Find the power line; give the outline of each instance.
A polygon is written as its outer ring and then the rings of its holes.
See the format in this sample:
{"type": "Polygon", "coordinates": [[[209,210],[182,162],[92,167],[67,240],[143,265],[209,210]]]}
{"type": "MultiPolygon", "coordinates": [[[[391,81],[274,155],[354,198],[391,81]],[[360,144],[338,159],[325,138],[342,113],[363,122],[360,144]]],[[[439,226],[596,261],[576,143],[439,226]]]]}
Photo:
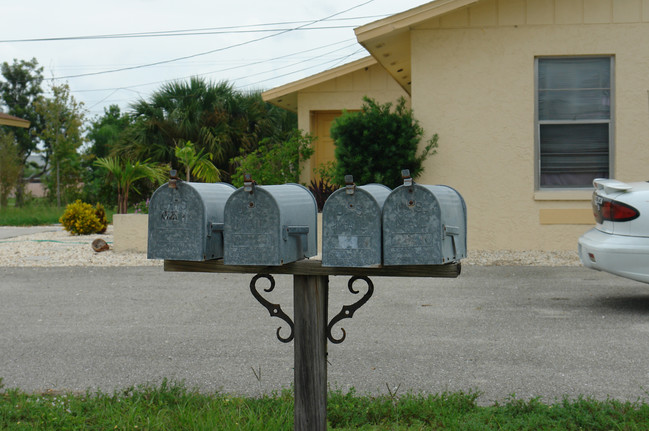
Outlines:
{"type": "Polygon", "coordinates": [[[161,61],[128,67],[121,68],[97,72],[93,72],[82,74],[71,75],[54,78],[49,78],[49,80],[78,78],[88,76],[93,76],[124,71],[144,68],[188,59],[211,54],[219,52],[261,41],[304,28],[317,23],[328,20],[334,17],[371,3],[376,0],[369,0],[365,2],[329,16],[303,24],[294,28],[279,31],[270,35],[220,48],[194,54],[161,61]]]}
{"type": "MultiPolygon", "coordinates": [[[[290,25],[307,23],[311,23],[314,21],[286,21],[288,22],[267,23],[248,25],[205,28],[143,32],[90,35],[37,38],[15,39],[0,40],[0,43],[16,43],[39,42],[91,40],[106,39],[140,38],[163,37],[190,36],[201,35],[224,34],[254,33],[280,31],[334,29],[355,27],[357,25],[347,25],[305,28],[277,28],[265,29],[262,27],[275,27],[281,25],[290,25]]],[[[332,19],[331,21],[350,21],[364,19],[371,19],[383,17],[385,15],[378,15],[374,16],[370,16],[343,18],[332,19]]]]}
{"type": "MultiPolygon", "coordinates": [[[[271,72],[289,68],[306,63],[306,61],[300,61],[295,63],[281,67],[254,73],[244,76],[238,78],[241,79],[245,79],[256,76],[265,74],[271,72]]],[[[307,68],[274,77],[269,78],[258,82],[263,82],[285,76],[297,73],[327,64],[331,62],[335,62],[339,60],[339,58],[331,60],[327,60],[322,63],[315,65],[306,67],[307,68]]],[[[349,47],[344,47],[339,49],[328,52],[319,57],[339,51],[349,47]]],[[[351,55],[347,55],[343,58],[349,58],[351,55]]],[[[254,85],[258,83],[254,83],[250,85],[254,85]]],[[[250,86],[249,84],[244,87],[250,86]]]]}
{"type": "MultiPolygon", "coordinates": [[[[358,50],[353,53],[336,59],[330,60],[298,70],[261,80],[248,84],[244,85],[238,88],[246,88],[250,87],[272,80],[292,75],[325,65],[330,65],[325,70],[331,69],[335,67],[342,62],[348,59],[354,55],[358,52],[363,50],[358,50]]],[[[248,78],[259,74],[253,74],[246,76],[241,78],[248,78]]]]}
{"type": "MultiPolygon", "coordinates": [[[[328,66],[326,70],[336,67],[339,64],[362,50],[358,50],[354,53],[306,67],[298,70],[292,71],[276,76],[264,79],[248,84],[234,87],[242,89],[253,87],[259,84],[273,80],[293,75],[326,65],[328,66]]],[[[103,102],[109,98],[119,90],[127,90],[127,88],[116,88],[111,93],[100,100],[92,104],[88,109],[91,109],[103,102]]],[[[240,79],[245,79],[269,72],[270,71],[265,71],[244,76],[240,79]]],[[[297,63],[284,67],[285,68],[294,66],[301,63],[297,63]]]]}
{"type": "Polygon", "coordinates": [[[333,68],[334,68],[341,64],[345,62],[350,58],[359,53],[364,51],[366,49],[361,47],[352,53],[342,58],[337,62],[330,67],[333,68]]]}
{"type": "Polygon", "coordinates": [[[118,91],[121,89],[116,89],[102,99],[87,108],[89,110],[100,104],[109,98],[118,91]]]}
{"type": "MultiPolygon", "coordinates": [[[[284,59],[298,55],[320,50],[351,41],[353,39],[347,39],[329,44],[292,53],[269,59],[265,59],[241,65],[234,66],[208,72],[177,78],[170,80],[165,80],[146,83],[127,86],[100,89],[82,90],[75,90],[76,93],[103,91],[119,90],[122,89],[127,90],[139,87],[165,83],[176,80],[180,80],[189,78],[193,76],[203,76],[211,74],[225,72],[257,65],[270,63],[279,60],[284,59]]],[[[328,54],[357,45],[355,42],[338,49],[321,54],[317,57],[321,57],[328,54]]],[[[301,61],[305,63],[314,59],[315,58],[309,58],[311,59],[301,61]]]]}
{"type": "Polygon", "coordinates": [[[305,28],[284,28],[262,29],[240,30],[216,31],[193,32],[185,33],[151,34],[120,36],[95,36],[73,37],[50,38],[36,39],[12,40],[0,41],[0,43],[42,42],[63,41],[67,41],[117,39],[138,38],[170,37],[212,35],[260,33],[277,32],[322,30],[339,29],[354,28],[358,25],[325,26],[305,28]]]}
{"type": "MultiPolygon", "coordinates": [[[[276,76],[264,79],[248,84],[236,87],[240,89],[252,87],[261,83],[293,75],[326,65],[328,65],[327,70],[335,67],[363,50],[364,49],[358,49],[352,53],[344,56],[329,60],[297,70],[292,71],[276,76]]],[[[308,61],[301,61],[286,66],[239,77],[241,79],[245,79],[264,74],[306,63],[308,61]]],[[[132,87],[127,87],[108,89],[103,90],[112,92],[99,101],[92,104],[88,109],[91,109],[109,98],[119,90],[135,91],[133,90],[128,90],[136,86],[130,86],[132,87]]],[[[329,54],[348,48],[349,46],[344,47],[324,54],[329,54]]],[[[163,83],[176,81],[177,80],[160,81],[159,83],[163,83]]],[[[202,74],[192,76],[202,76],[202,74]]],[[[239,66],[243,68],[248,66],[239,66]]],[[[141,84],[144,85],[151,85],[149,84],[141,84]]],[[[95,91],[93,90],[85,90],[88,91],[95,91]]]]}

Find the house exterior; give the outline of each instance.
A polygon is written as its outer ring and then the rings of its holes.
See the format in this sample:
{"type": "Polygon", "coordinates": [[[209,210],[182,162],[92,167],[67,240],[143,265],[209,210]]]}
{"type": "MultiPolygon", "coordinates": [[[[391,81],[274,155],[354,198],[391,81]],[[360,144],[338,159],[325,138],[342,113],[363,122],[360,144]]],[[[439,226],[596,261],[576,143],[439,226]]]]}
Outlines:
{"type": "MultiPolygon", "coordinates": [[[[380,68],[409,96],[411,107],[429,137],[435,132],[440,136],[438,153],[425,162],[425,172],[417,181],[426,184],[447,184],[459,190],[468,206],[468,249],[576,250],[578,237],[594,224],[591,207],[592,178],[608,177],[626,181],[648,180],[649,145],[649,0],[438,0],[356,29],[356,36],[380,68]]],[[[337,98],[338,88],[327,81],[312,86],[284,86],[284,95],[272,89],[263,96],[272,103],[289,95],[295,99],[301,129],[314,132],[313,112],[317,112],[319,98],[330,100],[327,109],[353,108],[345,97],[337,98]],[[330,88],[326,94],[318,95],[314,88],[330,88]]],[[[365,94],[380,100],[394,100],[400,94],[385,91],[365,94]]],[[[344,80],[357,71],[335,76],[335,80],[344,80]]]]}
{"type": "MultiPolygon", "coordinates": [[[[0,112],[0,126],[5,126],[25,128],[30,128],[30,121],[17,117],[4,113],[0,112]]],[[[31,194],[36,197],[42,197],[46,194],[44,188],[40,182],[40,180],[36,180],[26,184],[25,191],[31,194]]],[[[27,161],[36,161],[42,159],[38,156],[30,156],[27,161]]]]}
{"type": "Polygon", "coordinates": [[[12,126],[14,127],[29,128],[30,122],[26,120],[4,113],[0,112],[0,125],[12,126]]]}
{"type": "Polygon", "coordinates": [[[341,114],[343,109],[350,111],[359,110],[362,104],[362,98],[367,95],[372,97],[383,103],[403,97],[409,99],[409,95],[373,57],[367,57],[350,63],[262,93],[265,100],[298,114],[298,128],[318,137],[315,143],[315,152],[303,170],[302,182],[308,183],[315,175],[314,171],[318,166],[334,160],[334,143],[328,134],[333,120],[341,114]]]}

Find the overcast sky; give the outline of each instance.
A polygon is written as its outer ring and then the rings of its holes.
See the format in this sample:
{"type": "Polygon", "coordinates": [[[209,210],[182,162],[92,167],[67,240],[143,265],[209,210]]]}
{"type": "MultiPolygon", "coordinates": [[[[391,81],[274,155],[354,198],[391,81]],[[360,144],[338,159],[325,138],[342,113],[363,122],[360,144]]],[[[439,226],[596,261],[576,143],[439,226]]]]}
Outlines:
{"type": "Polygon", "coordinates": [[[127,111],[130,104],[141,98],[146,99],[164,83],[197,75],[213,81],[227,80],[240,90],[258,89],[267,90],[320,72],[368,55],[355,38],[353,28],[423,4],[428,0],[211,0],[113,0],[109,2],[92,0],[21,0],[2,3],[2,25],[0,29],[0,62],[36,58],[44,68],[45,83],[43,87],[47,93],[52,78],[58,83],[68,82],[75,98],[84,103],[90,118],[103,113],[103,108],[115,103],[127,111]]]}

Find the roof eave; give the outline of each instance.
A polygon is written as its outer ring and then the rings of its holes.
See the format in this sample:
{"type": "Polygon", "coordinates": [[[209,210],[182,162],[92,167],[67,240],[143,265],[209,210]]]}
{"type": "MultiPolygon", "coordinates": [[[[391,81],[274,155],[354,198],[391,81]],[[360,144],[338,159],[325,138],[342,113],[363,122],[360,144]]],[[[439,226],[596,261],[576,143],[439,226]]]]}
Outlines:
{"type": "Polygon", "coordinates": [[[369,56],[329,70],[277,87],[262,93],[263,100],[275,105],[297,113],[297,93],[305,89],[331,80],[348,74],[377,64],[376,58],[369,56]]]}
{"type": "Polygon", "coordinates": [[[357,28],[354,30],[358,41],[381,65],[407,93],[411,95],[411,77],[412,63],[410,45],[410,30],[415,26],[423,22],[477,2],[480,0],[436,0],[409,10],[357,28]]]}
{"type": "Polygon", "coordinates": [[[11,127],[30,128],[30,121],[17,117],[8,114],[0,113],[0,125],[13,126],[11,127]]]}
{"type": "Polygon", "coordinates": [[[354,29],[357,39],[360,43],[398,32],[408,31],[411,27],[425,21],[439,16],[471,4],[478,2],[480,0],[436,0],[417,7],[365,25],[354,29]]]}

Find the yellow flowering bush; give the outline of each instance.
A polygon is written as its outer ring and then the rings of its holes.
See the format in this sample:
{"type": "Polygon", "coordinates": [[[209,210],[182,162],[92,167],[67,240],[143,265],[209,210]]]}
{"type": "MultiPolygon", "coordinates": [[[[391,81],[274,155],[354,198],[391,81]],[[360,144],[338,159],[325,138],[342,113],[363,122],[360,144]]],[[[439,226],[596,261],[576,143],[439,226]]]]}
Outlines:
{"type": "Polygon", "coordinates": [[[105,209],[102,204],[98,203],[97,203],[95,207],[95,214],[97,217],[101,225],[101,229],[96,233],[102,234],[106,232],[108,225],[108,221],[106,216],[105,209]]]}
{"type": "Polygon", "coordinates": [[[67,206],[63,214],[59,220],[65,230],[75,235],[84,235],[96,233],[105,233],[108,223],[106,217],[104,208],[100,203],[95,207],[78,199],[77,201],[67,206]]]}

